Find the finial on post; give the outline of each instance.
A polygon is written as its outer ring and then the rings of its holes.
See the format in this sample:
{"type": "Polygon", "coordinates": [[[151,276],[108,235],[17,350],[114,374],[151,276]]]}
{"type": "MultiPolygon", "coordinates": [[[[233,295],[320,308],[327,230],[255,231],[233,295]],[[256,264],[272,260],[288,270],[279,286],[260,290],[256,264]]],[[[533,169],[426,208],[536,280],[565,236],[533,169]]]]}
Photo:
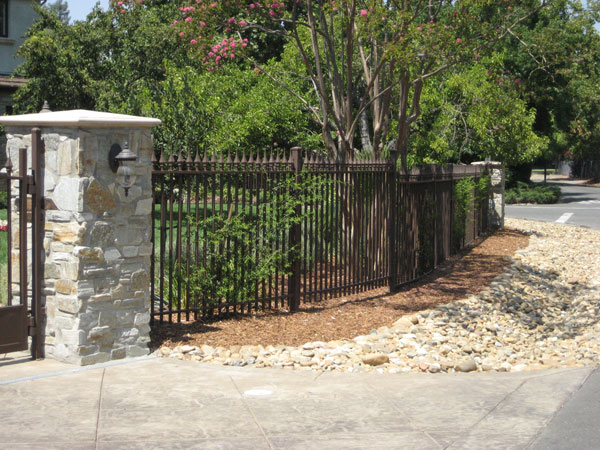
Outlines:
{"type": "Polygon", "coordinates": [[[47,100],[44,100],[43,106],[39,113],[48,113],[52,112],[52,111],[49,106],[49,104],[47,100]]]}

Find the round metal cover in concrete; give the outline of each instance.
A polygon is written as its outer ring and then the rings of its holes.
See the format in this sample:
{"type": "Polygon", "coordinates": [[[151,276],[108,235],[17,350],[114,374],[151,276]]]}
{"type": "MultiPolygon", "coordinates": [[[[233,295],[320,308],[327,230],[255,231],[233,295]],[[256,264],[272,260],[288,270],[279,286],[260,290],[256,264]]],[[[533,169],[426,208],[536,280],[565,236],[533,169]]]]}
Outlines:
{"type": "Polygon", "coordinates": [[[246,396],[268,396],[273,394],[273,391],[268,389],[252,389],[242,392],[246,396]]]}

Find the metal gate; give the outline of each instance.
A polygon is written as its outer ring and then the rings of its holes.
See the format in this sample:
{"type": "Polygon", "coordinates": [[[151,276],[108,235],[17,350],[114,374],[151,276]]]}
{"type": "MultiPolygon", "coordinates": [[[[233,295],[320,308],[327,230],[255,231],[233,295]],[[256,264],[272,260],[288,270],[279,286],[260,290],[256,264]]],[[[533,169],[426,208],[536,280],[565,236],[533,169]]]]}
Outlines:
{"type": "Polygon", "coordinates": [[[42,331],[43,315],[41,300],[43,244],[42,207],[43,202],[41,160],[44,151],[40,128],[33,128],[32,133],[31,170],[28,169],[28,157],[26,148],[20,148],[18,156],[18,172],[15,173],[13,163],[8,155],[6,166],[7,212],[7,226],[6,245],[7,253],[5,285],[0,288],[6,289],[5,303],[0,303],[0,354],[29,349],[29,337],[31,337],[31,355],[34,360],[43,357],[43,335],[42,331]]]}

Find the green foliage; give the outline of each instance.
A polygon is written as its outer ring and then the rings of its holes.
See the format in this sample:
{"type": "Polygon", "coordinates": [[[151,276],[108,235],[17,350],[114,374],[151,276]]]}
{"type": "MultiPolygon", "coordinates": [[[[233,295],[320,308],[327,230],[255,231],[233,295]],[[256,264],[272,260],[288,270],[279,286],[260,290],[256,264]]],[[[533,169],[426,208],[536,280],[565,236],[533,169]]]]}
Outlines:
{"type": "Polygon", "coordinates": [[[598,88],[600,81],[600,35],[597,25],[600,18],[600,5],[598,1],[587,1],[585,7],[580,0],[554,0],[538,13],[518,26],[515,31],[521,40],[530,43],[525,47],[515,39],[504,42],[504,49],[507,55],[507,68],[524,80],[522,96],[538,111],[534,129],[549,139],[549,150],[544,156],[545,161],[562,157],[568,151],[573,159],[600,159],[600,92],[598,88]]]}
{"type": "Polygon", "coordinates": [[[167,78],[156,87],[144,89],[139,97],[142,113],[161,118],[164,125],[154,131],[157,146],[172,150],[207,148],[212,153],[238,152],[238,154],[251,152],[258,153],[270,148],[288,148],[297,143],[308,149],[320,146],[318,133],[311,132],[312,125],[300,108],[297,99],[285,91],[281,91],[263,74],[236,66],[229,66],[220,71],[199,73],[191,68],[177,69],[168,65],[167,78]]]}
{"type": "Polygon", "coordinates": [[[210,306],[215,306],[225,301],[233,303],[242,303],[252,299],[258,282],[274,274],[278,269],[285,273],[288,269],[287,252],[274,248],[273,243],[276,236],[276,230],[270,228],[257,237],[256,230],[263,228],[260,222],[261,214],[254,215],[243,213],[228,218],[219,214],[196,222],[192,218],[188,218],[191,228],[206,230],[202,240],[208,249],[202,253],[202,258],[206,258],[207,264],[194,265],[188,275],[179,266],[176,277],[190,289],[193,298],[202,299],[210,306]]]}
{"type": "Polygon", "coordinates": [[[68,4],[65,0],[57,0],[52,3],[46,5],[46,8],[56,14],[58,18],[64,25],[68,25],[71,19],[68,4]]]}
{"type": "Polygon", "coordinates": [[[505,195],[505,202],[508,204],[524,203],[541,204],[551,204],[555,203],[559,200],[561,192],[560,187],[551,185],[541,184],[526,183],[518,181],[514,187],[506,190],[505,195]]]}
{"type": "Polygon", "coordinates": [[[8,198],[7,192],[6,190],[0,190],[0,209],[6,209],[8,204],[8,203],[7,196],[8,198]]]}
{"type": "Polygon", "coordinates": [[[454,209],[453,212],[453,227],[452,231],[453,235],[453,240],[452,240],[455,251],[463,247],[466,234],[466,227],[470,225],[467,222],[467,217],[474,205],[474,195],[476,184],[474,178],[469,177],[459,180],[454,183],[453,190],[454,209]]]}
{"type": "Polygon", "coordinates": [[[504,63],[502,55],[496,54],[492,57],[484,59],[480,64],[447,73],[439,77],[437,84],[429,84],[423,94],[423,113],[417,124],[417,129],[412,138],[413,164],[420,164],[458,162],[470,162],[487,158],[511,164],[533,161],[539,156],[547,145],[547,139],[536,135],[532,129],[535,119],[535,111],[520,97],[519,80],[505,74],[500,75],[504,63]]]}
{"type": "MultiPolygon", "coordinates": [[[[557,0],[514,27],[508,39],[485,38],[485,31],[496,32],[527,8],[538,6],[538,1],[510,3],[512,10],[498,8],[490,1],[435,2],[435,21],[429,22],[430,9],[424,1],[397,7],[385,2],[375,2],[364,19],[357,13],[353,47],[346,47],[343,29],[350,17],[344,10],[350,4],[312,3],[330,15],[321,19],[330,24],[331,46],[328,50],[319,32],[316,39],[323,66],[323,89],[317,86],[314,52],[309,27],[298,27],[298,40],[285,37],[279,17],[290,17],[293,5],[284,5],[277,19],[255,16],[257,25],[231,29],[249,41],[247,50],[219,72],[208,72],[198,57],[201,46],[189,46],[197,21],[188,24],[192,34],[181,40],[170,24],[186,1],[148,0],[122,14],[118,8],[96,9],[84,20],[70,25],[46,8],[38,8],[39,18],[18,53],[25,59],[17,74],[31,80],[15,94],[15,113],[37,112],[47,98],[53,110],[81,108],[157,116],[165,125],[155,130],[157,145],[171,149],[207,149],[210,153],[288,147],[295,143],[321,152],[343,144],[360,153],[385,152],[392,143],[408,140],[411,165],[434,162],[467,162],[488,157],[513,165],[570,152],[574,160],[599,158],[600,140],[600,37],[595,26],[598,16],[598,2],[589,2],[585,10],[578,0],[557,0]],[[377,89],[367,89],[366,73],[374,73],[374,69],[386,57],[377,89]],[[359,122],[358,113],[361,100],[372,101],[359,122]],[[403,33],[389,32],[398,23],[406,23],[403,33]],[[407,117],[401,118],[399,105],[407,106],[407,117]],[[375,94],[388,86],[390,96],[375,94]],[[415,88],[424,81],[420,99],[415,88]],[[263,33],[269,27],[275,33],[263,33]]],[[[306,20],[306,3],[296,3],[298,19],[306,20]]],[[[226,4],[219,4],[217,9],[230,17],[226,4]]]]}
{"type": "Polygon", "coordinates": [[[271,193],[266,200],[257,198],[246,211],[234,212],[231,204],[228,211],[217,212],[205,218],[197,219],[191,215],[187,217],[185,228],[202,239],[198,257],[191,261],[182,260],[174,263],[174,291],[181,291],[183,296],[191,294],[182,301],[185,306],[202,301],[209,308],[225,303],[243,303],[253,300],[259,283],[278,273],[282,275],[289,274],[292,261],[298,256],[299,246],[288,246],[286,231],[306,221],[311,221],[317,210],[307,206],[328,200],[321,195],[334,181],[327,177],[302,176],[300,182],[296,183],[295,176],[289,176],[268,187],[271,193]],[[281,245],[282,236],[286,241],[286,245],[281,245]]]}
{"type": "Polygon", "coordinates": [[[488,198],[490,194],[491,184],[491,175],[486,175],[481,177],[480,177],[476,183],[475,188],[475,199],[478,204],[484,201],[488,198]]]}
{"type": "Polygon", "coordinates": [[[433,269],[435,265],[435,235],[436,231],[435,229],[436,219],[439,218],[437,205],[434,197],[431,191],[428,191],[424,197],[419,213],[419,232],[418,236],[419,240],[418,265],[419,270],[422,274],[433,269]]]}
{"type": "Polygon", "coordinates": [[[515,186],[519,182],[529,184],[532,172],[532,164],[523,164],[509,167],[505,168],[505,184],[506,188],[511,188],[515,186]]]}
{"type": "Polygon", "coordinates": [[[163,62],[166,58],[174,64],[195,66],[193,61],[187,58],[185,50],[165,22],[167,17],[177,10],[177,5],[166,2],[133,14],[119,15],[112,10],[106,11],[96,8],[85,21],[77,21],[72,26],[61,22],[57,15],[45,8],[37,7],[38,19],[27,34],[27,39],[17,53],[26,61],[15,71],[18,75],[30,79],[26,86],[19,88],[14,97],[16,113],[38,112],[44,100],[48,100],[53,110],[77,109],[105,110],[136,114],[140,109],[137,99],[138,92],[145,87],[151,88],[165,76],[166,70],[163,62]]]}

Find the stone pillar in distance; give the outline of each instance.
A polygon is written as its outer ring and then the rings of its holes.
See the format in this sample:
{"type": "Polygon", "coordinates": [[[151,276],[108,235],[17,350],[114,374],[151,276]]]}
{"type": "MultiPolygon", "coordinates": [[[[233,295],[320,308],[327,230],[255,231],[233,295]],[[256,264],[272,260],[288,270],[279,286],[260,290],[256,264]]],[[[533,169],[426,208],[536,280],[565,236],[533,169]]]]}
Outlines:
{"type": "Polygon", "coordinates": [[[492,162],[487,161],[483,162],[475,162],[471,165],[481,165],[485,166],[490,177],[490,193],[488,211],[488,224],[491,229],[504,229],[505,205],[505,170],[503,164],[499,162],[492,162]]]}
{"type": "Polygon", "coordinates": [[[150,260],[152,252],[152,201],[151,162],[153,147],[150,129],[160,124],[160,120],[81,110],[1,117],[0,122],[6,126],[7,152],[13,161],[18,161],[18,149],[23,146],[31,148],[31,127],[41,127],[45,150],[43,157],[43,189],[45,198],[44,225],[44,281],[42,302],[46,309],[45,355],[70,363],[86,365],[148,354],[150,309],[150,260]],[[108,153],[114,143],[124,146],[125,141],[138,157],[134,168],[137,179],[126,195],[109,166],[108,153]]]}

